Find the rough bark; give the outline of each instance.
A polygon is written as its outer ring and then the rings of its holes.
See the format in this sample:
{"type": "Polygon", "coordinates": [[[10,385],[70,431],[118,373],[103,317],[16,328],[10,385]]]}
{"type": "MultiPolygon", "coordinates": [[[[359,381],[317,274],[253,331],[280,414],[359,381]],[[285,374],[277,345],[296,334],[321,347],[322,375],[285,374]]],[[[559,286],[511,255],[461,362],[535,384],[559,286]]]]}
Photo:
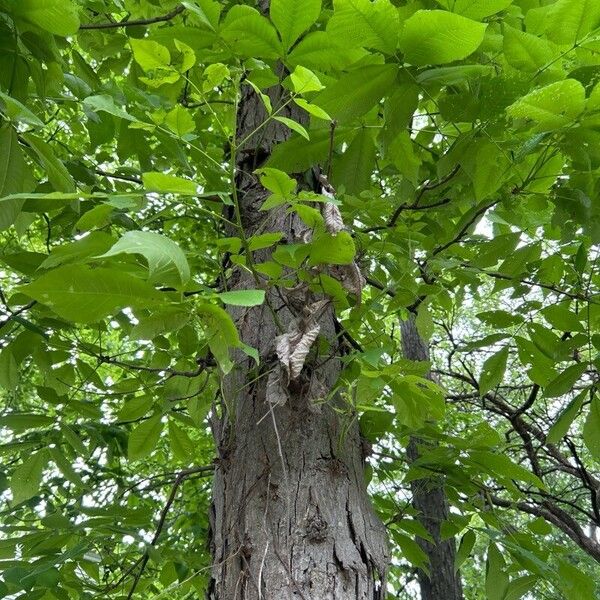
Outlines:
{"type": "MultiPolygon", "coordinates": [[[[449,507],[442,476],[427,478],[411,481],[412,499],[413,505],[418,512],[417,517],[432,537],[435,543],[419,538],[417,542],[429,558],[429,575],[419,568],[418,576],[422,600],[463,600],[461,577],[454,569],[456,553],[455,538],[441,540],[441,525],[449,517],[449,507]]],[[[412,361],[428,361],[430,357],[428,344],[420,337],[413,317],[401,322],[401,332],[403,355],[412,361]]],[[[411,437],[407,451],[409,461],[413,462],[419,458],[421,449],[426,442],[416,437],[411,437]]]]}
{"type": "MultiPolygon", "coordinates": [[[[213,569],[208,597],[212,600],[374,600],[383,599],[388,558],[385,530],[370,506],[365,488],[360,438],[355,422],[334,409],[342,400],[328,395],[340,371],[332,307],[326,306],[319,313],[320,336],[330,344],[315,343],[300,376],[289,383],[286,403],[274,406],[267,401],[267,383],[270,372],[278,366],[273,340],[309,305],[319,298],[310,293],[270,288],[265,305],[251,309],[241,308],[230,311],[245,343],[258,349],[262,363],[258,373],[252,359],[239,352],[235,357],[235,369],[223,380],[222,418],[214,418],[213,427],[219,458],[215,474],[211,517],[213,569]],[[316,347],[328,346],[318,357],[316,347]]],[[[246,236],[273,231],[282,232],[287,243],[300,243],[306,230],[302,223],[284,210],[262,212],[258,210],[267,195],[252,172],[265,160],[274,145],[288,137],[288,129],[274,121],[237,151],[237,183],[240,214],[246,236]]],[[[258,97],[247,86],[239,106],[237,139],[241,140],[264,120],[265,114],[258,97]]],[[[257,282],[252,274],[236,268],[228,281],[228,289],[256,288],[257,282]]],[[[274,108],[281,104],[282,88],[276,87],[269,91],[274,108]]],[[[270,259],[270,249],[254,253],[256,263],[270,259]]],[[[289,108],[281,114],[299,120],[298,109],[289,108]]]]}

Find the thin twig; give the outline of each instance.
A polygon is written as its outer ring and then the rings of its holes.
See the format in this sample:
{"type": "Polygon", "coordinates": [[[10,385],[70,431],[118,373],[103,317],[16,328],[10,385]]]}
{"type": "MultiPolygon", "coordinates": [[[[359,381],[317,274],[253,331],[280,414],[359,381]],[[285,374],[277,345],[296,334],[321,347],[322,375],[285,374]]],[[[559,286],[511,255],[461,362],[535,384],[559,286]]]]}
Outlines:
{"type": "Polygon", "coordinates": [[[117,22],[91,23],[81,25],[79,30],[88,30],[109,29],[125,27],[144,26],[162,22],[170,21],[185,10],[184,5],[180,5],[168,14],[146,19],[130,20],[125,20],[117,22]]]}
{"type": "MultiPolygon", "coordinates": [[[[185,469],[178,474],[166,503],[161,512],[158,525],[152,540],[150,544],[153,548],[156,544],[164,527],[169,510],[174,502],[179,488],[185,479],[191,475],[201,473],[205,473],[214,471],[214,465],[185,469]]],[[[127,596],[127,600],[131,600],[141,577],[149,560],[149,552],[146,550],[141,561],[140,569],[136,575],[131,588],[127,596]]]]}
{"type": "Polygon", "coordinates": [[[7,305],[6,307],[10,314],[9,316],[0,322],[0,328],[1,328],[12,320],[28,310],[34,306],[38,302],[34,300],[14,311],[12,311],[7,305]]]}
{"type": "Polygon", "coordinates": [[[94,169],[94,171],[97,174],[110,179],[116,179],[125,181],[137,184],[143,184],[142,180],[138,177],[114,173],[108,173],[98,168],[94,169]]]}
{"type": "Polygon", "coordinates": [[[456,165],[445,177],[437,181],[428,181],[419,187],[415,200],[411,203],[403,203],[398,206],[388,221],[385,225],[372,227],[363,230],[363,233],[367,233],[379,231],[394,227],[403,211],[421,211],[442,206],[451,202],[451,198],[445,198],[437,202],[423,206],[420,205],[420,201],[424,194],[429,191],[441,187],[456,175],[460,168],[460,165],[456,165]]]}

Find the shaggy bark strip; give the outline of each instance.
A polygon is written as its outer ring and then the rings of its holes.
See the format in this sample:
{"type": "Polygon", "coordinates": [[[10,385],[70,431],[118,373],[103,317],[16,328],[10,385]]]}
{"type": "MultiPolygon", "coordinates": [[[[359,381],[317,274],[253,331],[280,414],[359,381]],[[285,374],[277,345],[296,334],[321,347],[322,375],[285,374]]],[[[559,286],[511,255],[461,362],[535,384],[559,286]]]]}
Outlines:
{"type": "MultiPolygon", "coordinates": [[[[444,488],[443,479],[433,477],[429,479],[421,479],[410,482],[413,495],[412,504],[418,512],[417,518],[435,541],[435,544],[421,538],[417,538],[417,542],[429,558],[431,578],[421,569],[417,572],[423,600],[463,600],[461,577],[455,570],[456,547],[454,537],[447,540],[441,540],[441,525],[449,517],[449,507],[444,488]]],[[[428,361],[430,356],[428,344],[420,337],[413,317],[401,322],[401,337],[403,353],[406,358],[413,361],[428,361]]],[[[407,451],[409,460],[413,462],[420,457],[420,447],[425,442],[412,436],[407,451]]]]}
{"type": "MultiPolygon", "coordinates": [[[[383,600],[388,557],[385,530],[370,506],[364,483],[364,468],[359,432],[333,409],[340,399],[328,396],[340,372],[332,306],[307,290],[290,298],[284,289],[269,289],[266,303],[256,308],[235,308],[231,312],[244,342],[258,349],[261,360],[260,372],[252,360],[240,352],[235,355],[235,368],[223,381],[223,416],[212,423],[219,456],[214,479],[212,525],[213,573],[208,597],[212,600],[383,600]],[[326,354],[318,356],[316,334],[328,342],[326,354]],[[319,310],[307,312],[318,303],[319,310]]],[[[267,194],[253,173],[266,159],[274,145],[288,137],[288,129],[280,123],[271,122],[237,151],[238,199],[245,236],[275,231],[283,233],[288,243],[300,243],[308,233],[300,220],[281,209],[264,212],[258,210],[267,194]]],[[[264,121],[265,113],[257,95],[246,85],[239,108],[237,139],[242,139],[264,121]]],[[[236,268],[226,285],[229,290],[257,287],[253,274],[236,268]]],[[[282,87],[268,90],[274,107],[280,106],[282,87]]],[[[270,249],[253,253],[256,263],[270,259],[270,249]]],[[[298,109],[290,108],[280,113],[300,121],[298,109]]]]}

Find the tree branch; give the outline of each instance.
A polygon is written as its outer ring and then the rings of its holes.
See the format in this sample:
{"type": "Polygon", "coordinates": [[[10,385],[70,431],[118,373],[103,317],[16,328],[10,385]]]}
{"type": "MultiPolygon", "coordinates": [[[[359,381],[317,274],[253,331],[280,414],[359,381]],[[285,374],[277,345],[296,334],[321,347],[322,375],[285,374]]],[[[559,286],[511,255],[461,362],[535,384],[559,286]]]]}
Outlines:
{"type": "Polygon", "coordinates": [[[513,502],[487,493],[486,496],[494,505],[506,508],[511,508],[534,516],[541,517],[554,525],[569,537],[583,550],[591,557],[595,560],[600,563],[600,544],[591,538],[585,535],[578,523],[564,511],[560,509],[550,502],[544,502],[544,507],[533,506],[524,502],[513,502]]]}
{"type": "MultiPolygon", "coordinates": [[[[164,527],[169,510],[174,502],[179,488],[186,478],[192,475],[202,473],[212,473],[215,468],[213,465],[185,469],[178,474],[166,503],[161,512],[158,525],[152,540],[150,544],[153,548],[156,544],[164,527]]],[[[136,575],[131,588],[127,596],[127,600],[131,600],[149,559],[149,552],[146,550],[141,561],[140,569],[136,575]]]]}
{"type": "Polygon", "coordinates": [[[184,5],[180,5],[167,14],[151,18],[134,20],[131,21],[125,20],[118,22],[92,23],[84,24],[80,25],[80,30],[94,30],[111,29],[124,27],[143,26],[151,25],[157,23],[169,21],[182,13],[185,9],[184,5]]]}
{"type": "Polygon", "coordinates": [[[419,188],[415,199],[411,204],[405,203],[399,205],[391,216],[386,225],[371,227],[363,230],[363,233],[375,232],[394,227],[402,212],[407,210],[420,211],[438,207],[449,203],[452,198],[445,198],[437,202],[428,205],[422,206],[419,203],[424,193],[442,186],[454,177],[460,169],[460,165],[456,165],[445,177],[437,181],[429,181],[425,183],[419,188]]]}

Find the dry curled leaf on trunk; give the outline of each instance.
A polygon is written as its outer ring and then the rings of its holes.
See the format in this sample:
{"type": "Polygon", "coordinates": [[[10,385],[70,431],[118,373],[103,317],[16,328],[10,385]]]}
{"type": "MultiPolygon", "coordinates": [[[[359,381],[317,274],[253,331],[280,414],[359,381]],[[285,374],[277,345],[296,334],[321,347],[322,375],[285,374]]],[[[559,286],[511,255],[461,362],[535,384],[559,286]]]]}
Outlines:
{"type": "MultiPolygon", "coordinates": [[[[358,304],[360,304],[362,291],[366,281],[356,263],[352,262],[351,264],[334,266],[330,268],[331,275],[339,281],[347,291],[356,295],[358,304]]],[[[345,229],[345,227],[341,213],[337,205],[332,202],[325,202],[321,208],[321,212],[324,219],[326,229],[330,234],[335,235],[345,229]]],[[[322,195],[330,199],[335,199],[335,190],[324,175],[320,174],[319,179],[322,189],[321,191],[322,195]]]]}
{"type": "Polygon", "coordinates": [[[272,406],[277,406],[284,405],[287,401],[288,397],[286,389],[282,382],[282,370],[279,366],[271,371],[267,380],[266,397],[267,402],[272,406]]]}
{"type": "Polygon", "coordinates": [[[364,277],[358,266],[355,262],[345,265],[337,265],[332,268],[332,276],[338,280],[346,290],[356,295],[358,303],[360,303],[362,290],[366,282],[364,277]]]}
{"type": "Polygon", "coordinates": [[[330,300],[320,300],[304,308],[304,315],[296,318],[290,322],[287,332],[275,338],[275,348],[279,361],[286,373],[288,382],[297,378],[303,369],[306,358],[320,331],[320,325],[317,320],[323,308],[328,304],[330,300]]]}
{"type": "Polygon", "coordinates": [[[322,213],[327,231],[331,234],[334,235],[338,233],[344,229],[344,223],[339,209],[337,205],[327,202],[322,205],[322,213]]]}
{"type": "Polygon", "coordinates": [[[302,370],[307,356],[320,331],[320,325],[312,318],[298,318],[291,322],[288,332],[276,338],[276,352],[280,362],[286,373],[288,381],[297,378],[302,370]]]}
{"type": "Polygon", "coordinates": [[[341,283],[344,288],[351,293],[355,294],[357,305],[361,305],[362,291],[366,284],[366,280],[356,262],[353,262],[347,265],[342,265],[342,274],[341,283]]]}
{"type": "MultiPolygon", "coordinates": [[[[341,213],[338,207],[335,203],[326,200],[321,207],[321,212],[324,219],[326,229],[330,234],[334,235],[342,231],[345,227],[341,213]]],[[[321,194],[327,198],[335,201],[335,190],[324,175],[320,174],[318,179],[321,186],[321,194]]]]}

